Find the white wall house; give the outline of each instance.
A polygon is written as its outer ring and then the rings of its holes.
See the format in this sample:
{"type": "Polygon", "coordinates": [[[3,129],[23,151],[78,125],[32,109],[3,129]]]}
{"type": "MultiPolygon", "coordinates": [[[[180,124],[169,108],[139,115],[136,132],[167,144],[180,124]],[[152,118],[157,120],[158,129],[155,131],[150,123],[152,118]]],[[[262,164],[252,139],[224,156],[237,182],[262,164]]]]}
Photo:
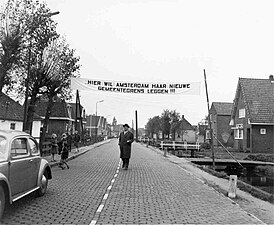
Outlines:
{"type": "MultiPolygon", "coordinates": [[[[24,110],[23,106],[6,95],[2,93],[0,93],[0,129],[5,130],[17,130],[21,131],[23,130],[23,126],[24,110]]],[[[39,141],[40,135],[41,122],[41,118],[37,115],[35,115],[34,118],[32,129],[32,136],[36,138],[37,141],[39,141]]]]}

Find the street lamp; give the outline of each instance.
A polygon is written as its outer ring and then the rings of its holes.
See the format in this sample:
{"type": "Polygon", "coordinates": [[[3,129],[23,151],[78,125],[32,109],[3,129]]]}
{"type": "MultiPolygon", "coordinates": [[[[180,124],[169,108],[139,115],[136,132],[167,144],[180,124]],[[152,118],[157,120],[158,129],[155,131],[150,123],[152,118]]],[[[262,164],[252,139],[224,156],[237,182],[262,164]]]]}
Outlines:
{"type": "MultiPolygon", "coordinates": [[[[28,104],[27,105],[29,94],[29,84],[30,70],[31,52],[32,44],[32,40],[30,37],[30,41],[28,49],[28,59],[27,72],[27,76],[25,86],[25,98],[24,109],[23,126],[23,131],[26,131],[27,127],[27,120],[28,104]]],[[[61,12],[57,11],[55,12],[50,12],[45,14],[41,14],[42,17],[50,17],[52,16],[57,15],[61,12]]],[[[31,133],[32,127],[30,127],[30,131],[27,131],[31,133]]],[[[31,34],[33,33],[32,31],[31,34]]]]}
{"type": "Polygon", "coordinates": [[[98,127],[97,114],[97,104],[102,102],[105,100],[101,100],[97,102],[96,103],[96,121],[95,134],[95,142],[97,142],[97,135],[98,129],[97,131],[98,127]]]}

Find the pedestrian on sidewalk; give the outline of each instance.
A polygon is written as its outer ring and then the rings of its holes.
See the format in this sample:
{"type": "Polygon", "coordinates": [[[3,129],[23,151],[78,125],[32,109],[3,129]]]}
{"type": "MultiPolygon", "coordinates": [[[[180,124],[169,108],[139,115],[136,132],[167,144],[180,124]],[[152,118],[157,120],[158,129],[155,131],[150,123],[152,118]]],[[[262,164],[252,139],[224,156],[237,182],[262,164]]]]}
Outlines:
{"type": "Polygon", "coordinates": [[[79,143],[81,138],[80,135],[79,135],[77,130],[76,129],[74,136],[74,144],[76,148],[76,152],[79,152],[79,143]]]}
{"type": "Polygon", "coordinates": [[[57,136],[54,132],[51,137],[51,153],[52,159],[51,157],[51,162],[55,162],[56,160],[54,159],[54,155],[57,154],[58,146],[57,136]]]}
{"type": "Polygon", "coordinates": [[[131,156],[131,145],[134,140],[134,138],[133,134],[129,131],[129,127],[130,128],[128,124],[124,124],[123,127],[123,132],[120,133],[119,138],[119,143],[118,143],[120,147],[120,158],[121,158],[123,163],[122,166],[125,170],[127,170],[129,165],[129,160],[131,156]]]}
{"type": "Polygon", "coordinates": [[[71,152],[72,138],[71,134],[70,133],[70,132],[65,133],[67,134],[67,141],[68,147],[68,151],[71,152]]]}
{"type": "Polygon", "coordinates": [[[59,154],[61,155],[60,164],[59,162],[59,167],[62,167],[60,168],[65,169],[65,165],[64,167],[65,164],[68,170],[69,168],[69,164],[68,166],[67,161],[69,153],[67,145],[67,136],[65,132],[64,134],[63,132],[62,137],[59,143],[58,142],[59,148],[59,154]]]}

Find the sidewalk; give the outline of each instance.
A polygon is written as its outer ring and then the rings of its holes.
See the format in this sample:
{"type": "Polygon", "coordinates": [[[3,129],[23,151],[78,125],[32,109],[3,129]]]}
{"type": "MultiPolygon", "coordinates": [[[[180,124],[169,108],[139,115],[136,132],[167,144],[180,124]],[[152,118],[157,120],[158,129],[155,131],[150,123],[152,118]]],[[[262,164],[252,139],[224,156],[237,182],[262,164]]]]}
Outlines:
{"type": "MultiPolygon", "coordinates": [[[[92,145],[85,146],[78,148],[79,150],[79,152],[76,152],[76,148],[73,148],[69,154],[68,161],[69,161],[77,157],[86,153],[86,152],[98,147],[106,143],[110,142],[109,138],[108,140],[106,140],[92,144],[92,145]]],[[[57,166],[59,164],[61,157],[61,155],[55,154],[54,156],[55,162],[52,162],[51,160],[52,156],[51,155],[45,156],[41,157],[45,159],[49,162],[49,163],[51,167],[57,166]]]]}
{"type": "MultiPolygon", "coordinates": [[[[268,224],[274,224],[274,205],[266,201],[257,198],[246,192],[237,189],[237,197],[233,201],[246,211],[251,214],[268,224]]],[[[200,180],[204,183],[212,187],[217,190],[217,191],[226,195],[228,190],[228,180],[214,176],[202,170],[196,165],[184,158],[179,158],[171,154],[167,154],[166,159],[173,163],[177,165],[187,172],[192,176],[194,176],[200,180]]],[[[151,146],[148,148],[154,151],[163,156],[163,151],[160,150],[151,146]]]]}

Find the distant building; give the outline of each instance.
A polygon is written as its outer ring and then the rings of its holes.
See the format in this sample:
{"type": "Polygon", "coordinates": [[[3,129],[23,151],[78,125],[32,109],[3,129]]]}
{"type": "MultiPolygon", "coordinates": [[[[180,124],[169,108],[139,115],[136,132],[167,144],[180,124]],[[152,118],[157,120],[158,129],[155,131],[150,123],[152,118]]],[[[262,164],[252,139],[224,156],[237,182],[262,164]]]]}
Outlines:
{"type": "Polygon", "coordinates": [[[238,85],[236,91],[231,118],[231,128],[234,132],[234,147],[240,151],[256,153],[274,153],[274,82],[272,74],[268,79],[259,79],[239,78],[238,85]]]}
{"type": "Polygon", "coordinates": [[[208,128],[208,123],[207,119],[203,119],[202,121],[198,123],[197,141],[197,142],[202,143],[206,141],[206,132],[208,128]]]}
{"type": "MultiPolygon", "coordinates": [[[[11,130],[18,130],[22,131],[23,129],[24,113],[24,107],[3,93],[0,93],[0,129],[11,130]]],[[[36,138],[38,142],[40,137],[40,132],[41,122],[42,118],[40,117],[35,113],[34,116],[32,130],[32,136],[36,138]]]]}
{"type": "Polygon", "coordinates": [[[210,116],[212,127],[213,134],[214,134],[216,138],[213,138],[213,145],[216,146],[221,146],[221,144],[215,139],[217,138],[224,146],[228,147],[232,147],[234,142],[232,133],[231,132],[230,122],[233,103],[219,102],[213,102],[210,109],[210,116]]]}
{"type": "Polygon", "coordinates": [[[88,134],[90,135],[88,136],[95,136],[97,132],[97,137],[102,136],[106,136],[109,132],[109,130],[107,124],[107,120],[103,116],[89,115],[87,116],[86,117],[86,127],[85,125],[88,134]]]}
{"type": "Polygon", "coordinates": [[[176,132],[175,141],[182,141],[190,143],[195,143],[197,139],[196,131],[195,130],[193,126],[185,119],[184,115],[182,115],[180,127],[179,131],[176,132]]]}

